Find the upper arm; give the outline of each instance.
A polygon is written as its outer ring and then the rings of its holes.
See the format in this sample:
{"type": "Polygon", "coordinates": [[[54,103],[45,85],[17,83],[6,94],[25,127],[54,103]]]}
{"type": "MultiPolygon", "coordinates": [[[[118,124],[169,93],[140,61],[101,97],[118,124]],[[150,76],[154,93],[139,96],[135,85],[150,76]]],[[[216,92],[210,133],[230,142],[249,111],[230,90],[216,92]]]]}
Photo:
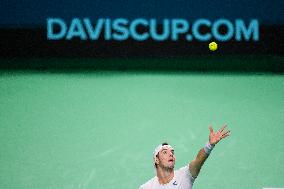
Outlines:
{"type": "Polygon", "coordinates": [[[196,160],[195,158],[194,160],[192,160],[189,164],[189,171],[192,176],[192,177],[196,178],[198,175],[200,169],[198,170],[196,163],[197,165],[196,160]]]}

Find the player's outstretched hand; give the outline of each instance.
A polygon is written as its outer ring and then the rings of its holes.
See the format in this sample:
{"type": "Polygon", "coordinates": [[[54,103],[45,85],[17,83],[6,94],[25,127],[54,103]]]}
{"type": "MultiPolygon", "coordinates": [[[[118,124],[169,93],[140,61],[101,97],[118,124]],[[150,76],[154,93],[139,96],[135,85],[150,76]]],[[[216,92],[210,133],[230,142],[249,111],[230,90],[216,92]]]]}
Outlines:
{"type": "Polygon", "coordinates": [[[230,135],[230,130],[228,130],[226,129],[227,125],[224,125],[223,127],[216,132],[215,133],[211,125],[209,128],[210,132],[209,137],[209,141],[211,145],[214,145],[218,143],[221,139],[225,138],[230,135]]]}

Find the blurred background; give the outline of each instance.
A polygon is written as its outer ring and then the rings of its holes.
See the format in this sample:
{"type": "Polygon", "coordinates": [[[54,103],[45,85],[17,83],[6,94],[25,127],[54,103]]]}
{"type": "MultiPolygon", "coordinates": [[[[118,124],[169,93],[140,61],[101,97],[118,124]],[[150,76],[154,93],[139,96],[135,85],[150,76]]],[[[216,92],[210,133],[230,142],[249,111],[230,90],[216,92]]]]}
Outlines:
{"type": "Polygon", "coordinates": [[[245,189],[284,188],[284,147],[284,76],[283,38],[284,24],[283,1],[234,1],[165,1],[161,2],[145,1],[66,1],[28,0],[24,1],[4,0],[0,7],[0,31],[1,37],[0,50],[0,188],[64,188],[73,189],[103,188],[107,189],[118,188],[128,189],[137,188],[155,175],[152,163],[152,152],[157,145],[163,142],[168,142],[175,148],[176,158],[176,169],[184,166],[192,160],[208,140],[210,124],[216,130],[226,123],[232,133],[230,137],[220,142],[211,154],[194,184],[194,189],[209,188],[241,188],[245,189]],[[208,44],[212,41],[216,41],[218,45],[217,51],[209,51],[208,44]]]}

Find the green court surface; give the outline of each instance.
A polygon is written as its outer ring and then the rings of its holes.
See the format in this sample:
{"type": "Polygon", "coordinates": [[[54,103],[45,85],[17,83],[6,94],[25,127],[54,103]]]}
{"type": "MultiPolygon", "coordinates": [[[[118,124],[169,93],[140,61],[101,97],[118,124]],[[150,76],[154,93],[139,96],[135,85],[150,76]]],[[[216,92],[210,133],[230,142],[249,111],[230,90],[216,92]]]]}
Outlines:
{"type": "Polygon", "coordinates": [[[152,152],[159,143],[166,141],[174,147],[177,159],[176,168],[186,165],[208,141],[208,127],[211,123],[216,130],[226,123],[232,132],[231,136],[218,144],[206,162],[194,185],[193,189],[247,189],[284,188],[284,76],[264,74],[220,74],[149,72],[53,72],[19,71],[0,71],[0,78],[0,188],[12,189],[134,189],[155,175],[152,163],[152,152]]]}

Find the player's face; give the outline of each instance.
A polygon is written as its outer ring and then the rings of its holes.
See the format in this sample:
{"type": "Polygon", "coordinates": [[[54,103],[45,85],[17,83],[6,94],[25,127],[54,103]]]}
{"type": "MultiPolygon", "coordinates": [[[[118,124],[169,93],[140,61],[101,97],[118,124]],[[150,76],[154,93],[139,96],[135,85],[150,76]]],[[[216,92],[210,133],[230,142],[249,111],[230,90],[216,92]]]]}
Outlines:
{"type": "Polygon", "coordinates": [[[159,159],[159,166],[163,168],[173,169],[175,164],[175,161],[174,150],[169,148],[165,148],[167,149],[162,149],[159,153],[158,155],[159,159]]]}

